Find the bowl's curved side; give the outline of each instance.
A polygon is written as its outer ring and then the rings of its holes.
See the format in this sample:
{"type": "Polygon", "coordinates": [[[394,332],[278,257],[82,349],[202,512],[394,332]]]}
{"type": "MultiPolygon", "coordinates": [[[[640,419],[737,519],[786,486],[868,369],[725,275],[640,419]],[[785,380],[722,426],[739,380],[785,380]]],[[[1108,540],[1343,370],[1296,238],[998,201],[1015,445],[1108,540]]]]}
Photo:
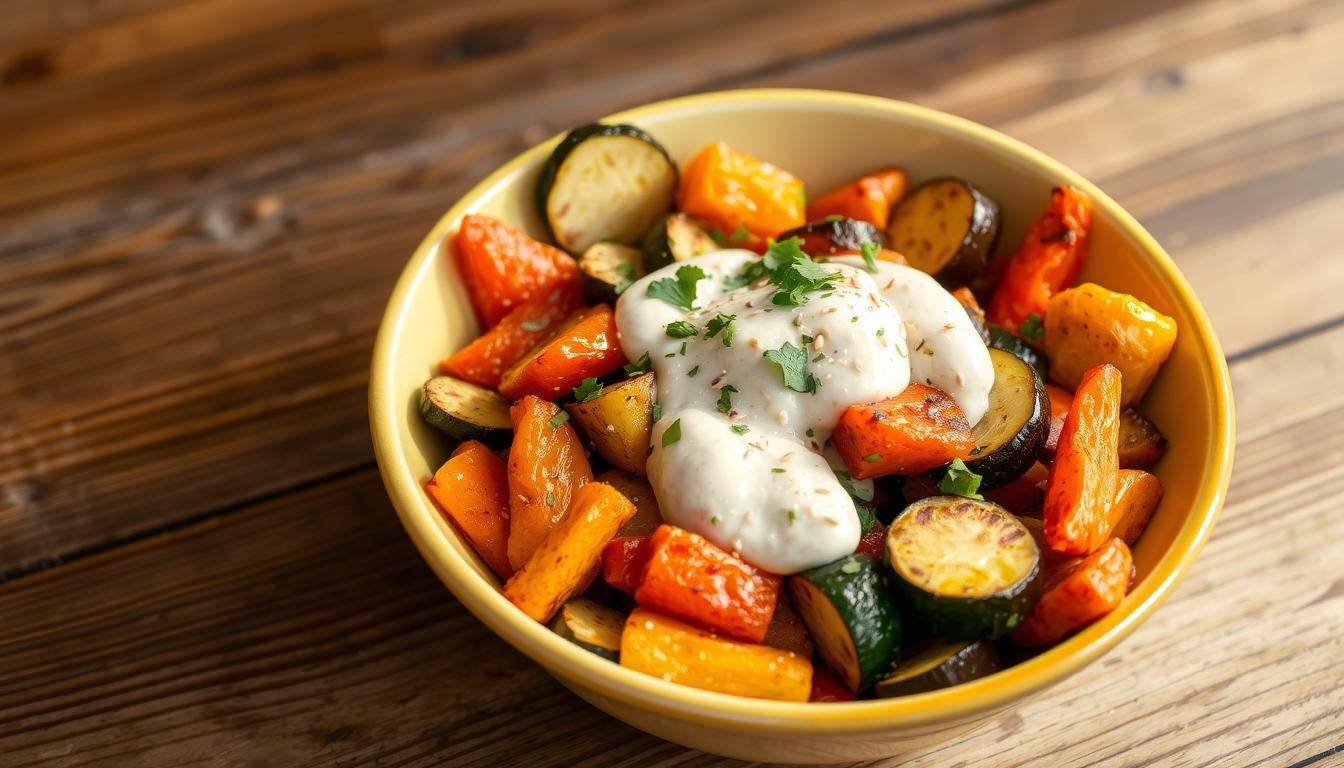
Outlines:
{"type": "MultiPolygon", "coordinates": [[[[716,93],[671,100],[619,113],[606,119],[633,122],[654,131],[676,156],[686,157],[709,132],[734,144],[732,133],[758,154],[786,164],[774,142],[741,114],[768,114],[777,125],[808,126],[809,135],[826,135],[819,125],[840,119],[865,135],[830,154],[857,157],[866,142],[886,142],[883,126],[908,139],[899,149],[918,159],[921,152],[952,153],[926,160],[969,176],[977,159],[992,158],[1007,220],[1033,216],[1041,203],[1017,188],[1030,186],[1033,195],[1058,182],[1083,188],[1095,201],[1098,225],[1093,252],[1140,253],[1138,259],[1122,256],[1108,269],[1103,258],[1096,277],[1122,290],[1136,291],[1180,323],[1178,350],[1150,396],[1160,410],[1159,424],[1182,424],[1183,438],[1164,462],[1162,471],[1194,473],[1166,503],[1189,510],[1183,517],[1167,512],[1151,546],[1135,548],[1142,578],[1121,608],[1044,653],[995,675],[956,687],[911,697],[820,706],[745,699],[678,686],[625,669],[578,649],[513,609],[498,592],[493,579],[426,498],[420,485],[432,473],[425,456],[436,455],[433,437],[416,424],[410,395],[429,373],[428,361],[471,333],[469,316],[444,319],[445,307],[466,300],[442,254],[446,237],[464,214],[479,210],[501,213],[539,233],[529,194],[519,194],[558,140],[558,136],[523,153],[478,184],[439,220],[406,266],[393,291],[375,343],[369,394],[370,421],[380,473],[404,526],[425,559],[464,605],[501,637],[602,708],[637,725],[651,717],[670,718],[717,733],[820,736],[826,734],[887,742],[943,722],[967,722],[1070,675],[1114,646],[1157,607],[1203,547],[1220,508],[1230,472],[1233,443],[1231,390],[1226,365],[1206,314],[1180,272],[1150,234],[1098,188],[1046,155],[983,126],[929,109],[875,97],[821,91],[767,89],[716,93]],[[690,122],[712,123],[723,130],[690,130],[690,122]],[[433,335],[414,352],[407,339],[433,335]],[[1192,408],[1192,391],[1204,408],[1192,408]]],[[[803,178],[831,183],[868,168],[857,159],[849,163],[788,165],[803,178]]],[[[1003,235],[1015,240],[1023,224],[1003,235]]],[[[914,178],[931,175],[916,166],[914,178]]],[[[670,730],[658,734],[681,741],[670,730]]]]}

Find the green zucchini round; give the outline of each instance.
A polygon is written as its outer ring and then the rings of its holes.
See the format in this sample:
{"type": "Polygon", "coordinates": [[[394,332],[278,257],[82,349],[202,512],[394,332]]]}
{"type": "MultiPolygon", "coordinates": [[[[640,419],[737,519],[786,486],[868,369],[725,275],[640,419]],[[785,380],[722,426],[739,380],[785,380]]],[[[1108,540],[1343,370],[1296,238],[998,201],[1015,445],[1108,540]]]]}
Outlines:
{"type": "Polygon", "coordinates": [[[975,640],[995,638],[1007,633],[1025,618],[1040,595],[1040,552],[1030,532],[1016,517],[994,503],[957,496],[933,496],[910,504],[887,529],[886,555],[898,594],[904,606],[933,634],[946,640],[975,640]]]}
{"type": "Polygon", "coordinates": [[[966,462],[967,468],[982,477],[981,488],[986,490],[1001,487],[1017,479],[1033,465],[1048,436],[1051,415],[1049,399],[1043,382],[1037,371],[1024,360],[1001,349],[990,348],[989,353],[995,373],[994,383],[988,396],[988,410],[972,430],[974,459],[966,462]]]}
{"type": "Polygon", "coordinates": [[[775,238],[779,243],[797,236],[802,242],[801,247],[804,252],[815,258],[859,251],[865,243],[874,243],[885,248],[887,243],[886,235],[881,229],[869,222],[837,216],[811,222],[780,234],[775,238]]]}
{"type": "Polygon", "coordinates": [[[877,562],[866,554],[853,554],[834,562],[789,577],[788,585],[796,610],[810,631],[817,650],[827,665],[851,691],[857,693],[867,688],[888,671],[898,657],[901,637],[899,616],[882,578],[877,562]]]}
{"type": "Polygon", "coordinates": [[[949,177],[931,179],[915,188],[894,207],[886,232],[891,248],[901,253],[911,266],[950,284],[959,284],[974,280],[983,273],[996,244],[1000,228],[1000,208],[991,198],[965,180],[949,177]]]}
{"type": "Polygon", "coordinates": [[[1006,329],[996,325],[989,325],[988,332],[987,345],[991,348],[1000,349],[1017,356],[1036,369],[1043,381],[1048,378],[1049,362],[1045,354],[1029,345],[1026,341],[1006,329]]]}
{"type": "Polygon", "coordinates": [[[936,645],[910,657],[897,666],[890,675],[876,683],[875,692],[877,696],[887,698],[922,693],[961,684],[997,672],[1002,668],[994,645],[986,641],[959,641],[953,643],[936,645]]]}
{"type": "Polygon", "coordinates": [[[579,255],[594,243],[609,239],[633,246],[659,216],[671,209],[678,178],[677,167],[665,149],[645,131],[630,125],[593,123],[572,130],[557,146],[541,171],[536,190],[538,209],[558,246],[579,255]]]}
{"type": "Polygon", "coordinates": [[[642,243],[641,251],[644,273],[652,272],[674,263],[717,250],[721,247],[709,233],[692,217],[683,213],[673,213],[662,218],[649,230],[642,243]]]}
{"type": "Polygon", "coordinates": [[[584,251],[578,262],[582,280],[582,292],[585,302],[590,305],[605,304],[614,305],[621,292],[643,274],[640,252],[632,247],[605,241],[594,244],[584,251]]]}
{"type": "Polygon", "coordinates": [[[422,389],[419,405],[420,414],[427,423],[459,441],[477,440],[492,448],[505,448],[512,440],[512,428],[508,401],[494,391],[448,376],[437,376],[427,381],[422,389]]]}
{"type": "Polygon", "coordinates": [[[614,661],[619,659],[620,641],[626,617],[617,610],[585,598],[575,598],[564,604],[552,622],[551,627],[556,633],[573,643],[595,654],[614,661]]]}

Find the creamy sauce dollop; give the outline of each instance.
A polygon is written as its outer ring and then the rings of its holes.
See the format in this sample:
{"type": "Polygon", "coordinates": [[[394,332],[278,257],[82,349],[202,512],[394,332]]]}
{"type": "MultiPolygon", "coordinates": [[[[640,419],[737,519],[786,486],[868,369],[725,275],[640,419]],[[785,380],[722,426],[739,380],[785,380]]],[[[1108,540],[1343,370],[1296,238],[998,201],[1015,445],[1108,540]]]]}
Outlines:
{"type": "MultiPolygon", "coordinates": [[[[698,533],[770,572],[788,574],[833,561],[853,551],[862,533],[852,499],[835,475],[839,457],[822,455],[825,445],[845,407],[895,396],[914,378],[948,390],[974,423],[983,415],[993,374],[987,351],[957,301],[934,281],[916,270],[880,262],[877,273],[866,272],[860,259],[828,261],[824,266],[842,277],[828,288],[810,294],[802,306],[776,306],[771,301],[777,287],[763,281],[730,290],[723,283],[760,257],[751,251],[730,248],[664,267],[629,286],[617,303],[616,316],[623,352],[633,361],[648,353],[656,374],[662,417],[654,428],[648,472],[665,520],[698,533]],[[694,309],[688,311],[648,295],[648,286],[689,263],[702,268],[707,276],[698,282],[694,309]],[[797,392],[785,386],[779,367],[763,356],[787,343],[806,350],[806,371],[817,381],[816,392],[797,392]],[[706,339],[706,324],[720,314],[735,316],[730,347],[718,336],[706,339]],[[693,324],[699,333],[686,339],[669,337],[666,326],[679,319],[693,324]],[[680,438],[664,448],[662,433],[679,420],[680,438]]],[[[871,483],[854,482],[855,487],[871,492],[871,483]]]]}

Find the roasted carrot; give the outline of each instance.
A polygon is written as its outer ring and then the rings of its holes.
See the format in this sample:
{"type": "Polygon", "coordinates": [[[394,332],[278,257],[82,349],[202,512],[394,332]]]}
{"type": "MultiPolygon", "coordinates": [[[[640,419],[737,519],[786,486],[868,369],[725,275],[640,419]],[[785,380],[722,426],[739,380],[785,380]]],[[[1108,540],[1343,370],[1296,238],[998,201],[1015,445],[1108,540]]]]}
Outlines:
{"type": "Polygon", "coordinates": [[[1118,472],[1117,488],[1113,504],[1114,510],[1111,515],[1117,520],[1111,535],[1124,541],[1127,546],[1133,546],[1145,528],[1161,500],[1163,493],[1163,488],[1159,479],[1155,475],[1139,470],[1123,469],[1118,472]]]}
{"type": "Polygon", "coordinates": [[[897,396],[873,404],[849,406],[843,413],[832,438],[851,475],[863,479],[892,474],[916,474],[945,465],[956,458],[966,457],[974,446],[967,418],[948,394],[933,387],[917,383],[910,385],[897,396]]]}
{"type": "Polygon", "coordinates": [[[1019,515],[1025,514],[1041,503],[1044,497],[1049,471],[1043,464],[1036,462],[1021,477],[1006,485],[983,493],[987,500],[993,501],[1014,514],[1019,515]]]}
{"type": "Polygon", "coordinates": [[[833,215],[837,215],[869,222],[881,229],[886,229],[891,208],[905,193],[907,186],[907,176],[903,169],[893,167],[880,170],[834,189],[814,199],[806,207],[807,220],[814,221],[833,215]]]}
{"type": "Polygon", "coordinates": [[[1043,515],[1047,541],[1054,550],[1075,555],[1087,555],[1106,542],[1116,522],[1113,508],[1118,472],[1118,446],[1121,381],[1120,371],[1107,363],[1087,372],[1077,391],[1062,430],[1047,484],[1043,515]]]}
{"type": "Polygon", "coordinates": [[[617,589],[633,595],[639,587],[649,560],[651,547],[649,536],[622,536],[613,539],[604,547],[602,558],[602,574],[605,581],[617,589]]]}
{"type": "Polygon", "coordinates": [[[470,213],[463,218],[454,241],[456,257],[478,318],[486,328],[492,327],[514,308],[547,293],[557,286],[567,283],[577,285],[579,278],[577,265],[573,258],[559,249],[541,242],[493,217],[470,213]]]}
{"type": "Polygon", "coordinates": [[[1129,548],[1119,538],[1112,538],[1088,557],[1061,569],[1047,586],[1041,598],[1027,617],[1011,634],[1011,639],[1020,645],[1035,646],[1053,644],[1067,634],[1092,622],[1113,610],[1128,592],[1132,574],[1132,558],[1129,548]]]}
{"type": "Polygon", "coordinates": [[[604,546],[611,540],[620,526],[635,513],[634,505],[611,486],[601,483],[588,483],[576,492],[572,510],[550,532],[528,560],[506,584],[503,595],[534,620],[544,623],[570,598],[584,589],[596,573],[604,546]]]}
{"type": "Polygon", "coordinates": [[[701,689],[757,698],[802,702],[809,698],[813,671],[810,661],[790,651],[727,639],[640,606],[629,615],[621,637],[620,660],[621,665],[661,679],[701,689]]]}
{"type": "Polygon", "coordinates": [[[459,445],[450,459],[443,464],[425,487],[448,519],[460,529],[477,553],[496,574],[505,580],[515,572],[506,554],[509,529],[508,480],[505,463],[489,448],[477,441],[466,441],[459,445]]]}
{"type": "Polygon", "coordinates": [[[784,590],[780,594],[774,614],[767,629],[762,644],[776,648],[791,651],[804,658],[811,658],[814,648],[813,643],[805,623],[793,608],[788,592],[784,590]]]}
{"type": "Polygon", "coordinates": [[[513,309],[492,328],[469,344],[440,363],[440,372],[492,389],[498,388],[504,372],[550,334],[563,321],[583,305],[580,295],[571,283],[563,283],[547,293],[513,309]]]}
{"type": "Polygon", "coordinates": [[[742,639],[758,643],[762,641],[778,600],[781,578],[757,568],[690,531],[664,524],[657,529],[651,538],[649,562],[634,597],[640,604],[693,621],[742,639]]]}
{"type": "Polygon", "coordinates": [[[802,181],[772,164],[759,160],[720,141],[704,147],[683,170],[677,192],[678,210],[700,217],[727,233],[739,232],[739,228],[761,240],[805,224],[805,195],[802,181]]]}
{"type": "Polygon", "coordinates": [[[1053,190],[1050,209],[1032,225],[1016,251],[1004,265],[987,314],[989,321],[1017,333],[1020,325],[1033,314],[1044,319],[1050,298],[1075,280],[1086,257],[1091,228],[1091,201],[1084,193],[1071,187],[1058,187],[1053,190]]]}
{"type": "Polygon", "coordinates": [[[649,537],[663,521],[657,499],[649,482],[644,478],[634,476],[619,469],[610,469],[597,476],[597,480],[612,485],[637,506],[637,513],[620,531],[618,535],[622,537],[649,537]]]}
{"type": "Polygon", "coordinates": [[[572,495],[592,479],[592,472],[581,443],[567,422],[559,420],[562,412],[555,404],[528,395],[510,409],[515,435],[508,459],[508,481],[511,525],[508,544],[508,559],[515,569],[522,566],[570,508],[572,495]]]}
{"type": "Polygon", "coordinates": [[[1047,439],[1044,448],[1047,453],[1052,454],[1056,451],[1060,434],[1073,401],[1073,393],[1066,389],[1052,383],[1046,383],[1046,389],[1051,407],[1051,420],[1047,439]]]}
{"type": "Polygon", "coordinates": [[[603,304],[576,311],[557,328],[549,338],[539,344],[505,371],[499,386],[500,393],[512,401],[529,394],[553,400],[567,394],[587,377],[601,378],[627,362],[619,345],[614,315],[610,307],[603,304]]]}

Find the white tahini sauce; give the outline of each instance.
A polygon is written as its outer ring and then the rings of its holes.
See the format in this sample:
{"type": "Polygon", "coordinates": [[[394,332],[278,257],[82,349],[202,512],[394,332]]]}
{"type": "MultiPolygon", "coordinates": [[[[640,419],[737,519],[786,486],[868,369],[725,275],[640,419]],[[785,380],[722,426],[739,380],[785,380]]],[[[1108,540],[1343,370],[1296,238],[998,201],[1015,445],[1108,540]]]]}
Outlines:
{"type": "Polygon", "coordinates": [[[832,261],[824,266],[843,277],[826,290],[810,293],[802,306],[777,306],[770,301],[777,287],[763,281],[728,291],[723,278],[737,275],[759,255],[745,250],[721,250],[663,268],[630,285],[617,303],[616,318],[624,354],[633,361],[648,352],[656,375],[662,416],[654,429],[648,472],[665,520],[700,534],[770,572],[786,574],[831,562],[853,551],[861,534],[853,502],[831,469],[843,465],[821,453],[841,414],[849,405],[875,402],[900,393],[912,380],[929,382],[951,394],[974,424],[984,413],[993,374],[986,348],[956,300],[929,277],[910,268],[880,263],[878,273],[864,271],[861,259],[832,261]],[[700,267],[708,276],[698,283],[695,308],[690,312],[648,295],[648,286],[688,263],[700,267]],[[819,383],[815,393],[797,392],[784,386],[779,368],[762,355],[787,343],[807,349],[807,370],[819,383]],[[718,314],[733,315],[731,347],[705,335],[707,323],[718,314]],[[665,326],[680,319],[693,324],[699,333],[685,340],[668,336],[665,326]],[[663,448],[663,432],[679,419],[681,439],[663,448]],[[724,386],[736,387],[726,414],[718,406],[724,386]]]}

